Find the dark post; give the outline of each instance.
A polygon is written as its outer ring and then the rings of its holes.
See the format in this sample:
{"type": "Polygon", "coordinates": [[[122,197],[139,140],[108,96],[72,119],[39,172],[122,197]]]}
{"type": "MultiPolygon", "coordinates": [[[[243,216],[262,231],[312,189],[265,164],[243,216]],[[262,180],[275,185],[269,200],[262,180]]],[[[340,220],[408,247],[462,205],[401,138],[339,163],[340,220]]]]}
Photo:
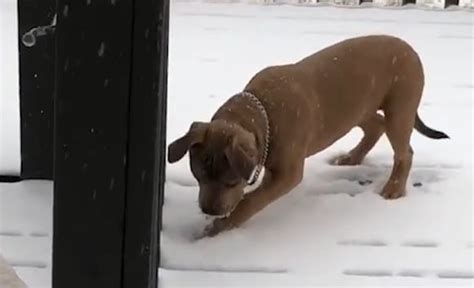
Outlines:
{"type": "Polygon", "coordinates": [[[101,288],[105,287],[140,288],[156,287],[159,261],[159,233],[158,226],[161,220],[161,198],[163,193],[166,114],[166,93],[168,0],[129,0],[93,1],[58,0],[57,48],[57,95],[55,105],[54,230],[53,249],[53,288],[76,287],[101,288]]]}
{"type": "Polygon", "coordinates": [[[140,287],[156,287],[159,261],[159,240],[161,221],[161,205],[162,201],[165,165],[166,129],[166,109],[168,22],[168,0],[136,0],[134,10],[134,22],[131,75],[131,94],[129,112],[129,134],[128,151],[129,155],[126,203],[126,215],[124,256],[123,287],[131,288],[140,287]]]}
{"type": "MultiPolygon", "coordinates": [[[[161,41],[160,58],[163,63],[166,63],[166,65],[160,65],[160,82],[159,91],[159,95],[163,95],[159,99],[158,107],[160,107],[159,115],[167,115],[167,111],[168,67],[168,56],[169,22],[169,13],[170,9],[169,4],[169,0],[163,0],[163,25],[160,30],[161,36],[161,41]]],[[[166,160],[165,156],[166,152],[166,137],[158,137],[158,147],[163,147],[159,154],[164,158],[159,160],[159,165],[158,171],[161,173],[159,177],[165,180],[166,160]]],[[[159,135],[166,135],[167,122],[165,117],[165,119],[159,121],[161,131],[159,131],[159,135]]],[[[161,190],[160,205],[161,207],[164,203],[164,190],[161,190]]],[[[160,216],[159,223],[160,232],[161,231],[162,225],[162,219],[160,216]]]]}
{"type": "Polygon", "coordinates": [[[54,35],[51,31],[42,35],[37,34],[35,28],[50,25],[53,21],[56,10],[56,0],[18,0],[19,59],[20,85],[21,130],[21,154],[22,162],[21,175],[23,179],[52,179],[53,171],[53,104],[54,82],[54,68],[55,62],[54,51],[54,35]]]}
{"type": "Polygon", "coordinates": [[[459,6],[459,0],[446,0],[445,3],[445,8],[449,7],[450,6],[459,6]]]}

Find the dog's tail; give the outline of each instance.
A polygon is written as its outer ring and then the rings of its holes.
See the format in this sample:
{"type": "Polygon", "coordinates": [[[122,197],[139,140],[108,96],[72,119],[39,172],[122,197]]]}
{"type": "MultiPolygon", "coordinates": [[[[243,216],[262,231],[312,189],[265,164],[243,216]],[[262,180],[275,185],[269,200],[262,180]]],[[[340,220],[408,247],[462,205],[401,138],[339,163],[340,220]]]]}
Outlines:
{"type": "Polygon", "coordinates": [[[414,128],[420,133],[427,137],[434,139],[449,139],[450,137],[446,134],[443,132],[435,130],[425,125],[421,119],[420,118],[418,114],[416,116],[414,128]]]}

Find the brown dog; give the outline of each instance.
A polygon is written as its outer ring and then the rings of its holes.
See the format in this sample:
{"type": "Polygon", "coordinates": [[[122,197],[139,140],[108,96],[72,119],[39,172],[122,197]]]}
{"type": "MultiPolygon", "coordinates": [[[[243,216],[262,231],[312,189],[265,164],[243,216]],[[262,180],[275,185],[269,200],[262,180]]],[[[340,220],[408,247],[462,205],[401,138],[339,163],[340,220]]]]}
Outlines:
{"type": "Polygon", "coordinates": [[[405,195],[405,188],[412,161],[413,150],[410,145],[410,139],[413,128],[428,137],[437,139],[449,137],[445,134],[425,126],[418,116],[417,109],[422,95],[424,80],[422,64],[417,54],[405,41],[389,36],[365,36],[346,40],[324,49],[294,64],[269,67],[256,74],[242,92],[232,97],[218,110],[209,123],[193,123],[186,135],[169,145],[168,160],[172,163],[179,160],[189,151],[191,171],[199,183],[199,205],[204,213],[215,215],[230,214],[226,217],[216,219],[205,231],[205,235],[212,236],[220,232],[240,225],[273,201],[292,190],[302,179],[305,159],[326,148],[357,126],[363,130],[364,136],[358,145],[347,154],[335,159],[334,165],[359,165],[385,131],[394,151],[394,163],[391,175],[381,194],[385,199],[395,199],[405,195]],[[255,169],[259,172],[261,166],[265,166],[265,174],[259,188],[244,196],[243,190],[255,169]],[[385,116],[378,114],[382,110],[385,116]]]}

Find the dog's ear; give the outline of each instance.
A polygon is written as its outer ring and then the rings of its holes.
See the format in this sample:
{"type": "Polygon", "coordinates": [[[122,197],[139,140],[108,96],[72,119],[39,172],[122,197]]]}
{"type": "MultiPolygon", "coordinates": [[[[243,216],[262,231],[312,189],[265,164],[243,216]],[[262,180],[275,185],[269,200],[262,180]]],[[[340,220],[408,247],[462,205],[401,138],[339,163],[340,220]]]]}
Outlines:
{"type": "Polygon", "coordinates": [[[228,160],[231,167],[235,171],[244,179],[248,180],[252,174],[254,169],[257,164],[258,151],[257,151],[255,138],[252,134],[248,133],[249,134],[238,134],[233,137],[228,145],[225,150],[225,154],[228,160]]]}
{"type": "Polygon", "coordinates": [[[203,142],[205,137],[205,133],[208,127],[208,123],[200,122],[193,122],[188,131],[185,135],[171,143],[168,147],[168,162],[173,163],[179,161],[188,151],[191,146],[203,142]]]}

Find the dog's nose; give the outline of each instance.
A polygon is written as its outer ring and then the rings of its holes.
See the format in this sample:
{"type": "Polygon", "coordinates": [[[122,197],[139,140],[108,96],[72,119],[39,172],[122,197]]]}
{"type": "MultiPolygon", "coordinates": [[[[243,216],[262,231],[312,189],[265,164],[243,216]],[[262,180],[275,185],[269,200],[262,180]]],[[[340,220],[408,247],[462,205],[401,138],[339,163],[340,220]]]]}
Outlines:
{"type": "Polygon", "coordinates": [[[202,207],[201,209],[203,213],[208,215],[215,216],[221,215],[219,212],[212,208],[202,207]]]}
{"type": "Polygon", "coordinates": [[[213,216],[220,216],[225,214],[226,213],[227,213],[229,207],[226,205],[212,204],[214,205],[203,205],[201,208],[202,212],[205,214],[213,216]]]}

